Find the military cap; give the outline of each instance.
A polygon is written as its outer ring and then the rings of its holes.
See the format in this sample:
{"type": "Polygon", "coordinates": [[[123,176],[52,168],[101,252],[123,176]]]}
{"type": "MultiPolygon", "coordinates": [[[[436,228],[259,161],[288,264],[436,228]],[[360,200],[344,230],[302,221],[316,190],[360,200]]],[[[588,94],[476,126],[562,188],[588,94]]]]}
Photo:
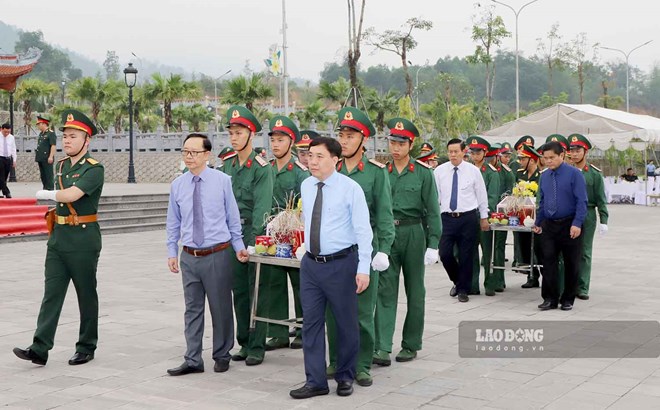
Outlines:
{"type": "Polygon", "coordinates": [[[541,155],[534,147],[530,145],[523,144],[518,154],[519,156],[524,157],[530,158],[534,160],[538,160],[541,156],[541,155]]]}
{"type": "Polygon", "coordinates": [[[567,151],[569,146],[568,141],[563,135],[559,134],[552,134],[546,138],[546,143],[551,142],[559,142],[562,147],[563,147],[564,151],[567,151]]]}
{"type": "Polygon", "coordinates": [[[416,137],[419,137],[419,132],[416,126],[410,121],[404,118],[396,117],[391,119],[387,122],[387,126],[390,130],[390,139],[394,141],[409,141],[412,143],[416,137]]]}
{"type": "Polygon", "coordinates": [[[501,142],[501,153],[505,154],[506,153],[511,153],[512,149],[511,144],[507,142],[503,142],[502,144],[501,142]]]}
{"type": "Polygon", "coordinates": [[[231,147],[227,147],[223,148],[218,155],[218,158],[222,159],[223,161],[236,155],[236,154],[235,150],[231,147]]]}
{"type": "Polygon", "coordinates": [[[588,139],[584,136],[580,134],[575,133],[575,134],[570,135],[568,139],[570,142],[570,148],[577,147],[581,147],[585,149],[586,150],[590,150],[592,147],[592,145],[588,139]]]}
{"type": "Polygon", "coordinates": [[[437,159],[437,155],[436,151],[430,143],[426,142],[425,142],[421,145],[420,150],[420,155],[415,159],[425,162],[430,160],[437,159]]]}
{"type": "Polygon", "coordinates": [[[501,145],[498,143],[496,143],[491,145],[489,150],[487,151],[485,156],[488,157],[493,157],[499,155],[501,152],[501,145]]]}
{"type": "Polygon", "coordinates": [[[521,146],[524,145],[534,146],[535,141],[533,137],[529,135],[525,135],[519,139],[518,140],[514,145],[514,150],[519,151],[521,146]]]}
{"type": "Polygon", "coordinates": [[[63,110],[62,117],[62,122],[64,125],[59,129],[62,131],[67,128],[72,128],[84,131],[90,136],[96,135],[98,131],[96,127],[92,121],[85,115],[79,111],[71,109],[63,110]]]}
{"type": "Polygon", "coordinates": [[[51,124],[50,123],[50,119],[41,116],[37,116],[37,120],[36,123],[38,124],[43,123],[47,125],[51,124]]]}
{"type": "Polygon", "coordinates": [[[235,125],[239,125],[243,126],[247,128],[253,132],[259,132],[262,128],[260,123],[251,111],[246,108],[242,106],[235,105],[228,108],[227,114],[228,122],[226,126],[228,128],[235,125]]]}
{"type": "Polygon", "coordinates": [[[285,134],[289,136],[294,142],[298,142],[300,139],[300,133],[296,125],[290,118],[285,116],[277,115],[272,118],[269,123],[269,127],[271,131],[267,134],[270,136],[277,132],[285,134]]]}
{"type": "Polygon", "coordinates": [[[472,136],[468,138],[468,146],[471,151],[473,151],[482,150],[487,152],[490,150],[491,146],[489,142],[483,138],[478,136],[472,136]]]}
{"type": "Polygon", "coordinates": [[[374,125],[366,114],[358,109],[353,107],[345,107],[339,111],[338,115],[339,121],[338,128],[347,127],[362,133],[366,137],[374,136],[376,132],[374,125]]]}
{"type": "Polygon", "coordinates": [[[319,133],[313,130],[301,130],[300,132],[301,138],[296,142],[296,146],[298,150],[308,150],[311,142],[313,140],[320,137],[319,133]]]}

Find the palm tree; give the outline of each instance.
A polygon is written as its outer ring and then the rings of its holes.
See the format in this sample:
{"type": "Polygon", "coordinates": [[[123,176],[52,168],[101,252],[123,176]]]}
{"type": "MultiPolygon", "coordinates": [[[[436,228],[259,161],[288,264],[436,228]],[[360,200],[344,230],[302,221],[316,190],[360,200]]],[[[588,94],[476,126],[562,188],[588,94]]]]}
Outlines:
{"type": "Polygon", "coordinates": [[[163,105],[163,112],[165,119],[165,124],[168,130],[173,126],[172,109],[172,101],[184,98],[197,98],[202,94],[198,84],[193,82],[186,82],[181,75],[175,74],[171,74],[168,79],[155,72],[152,76],[153,83],[148,85],[146,95],[149,98],[161,101],[163,105]]]}
{"type": "Polygon", "coordinates": [[[79,103],[88,102],[91,107],[91,118],[94,123],[98,125],[98,119],[104,99],[103,85],[98,78],[90,77],[84,77],[71,84],[68,91],[69,98],[79,103]]]}
{"type": "Polygon", "coordinates": [[[308,127],[313,119],[318,124],[327,121],[326,109],[321,101],[318,100],[306,106],[304,110],[299,112],[296,114],[301,122],[301,126],[308,127]]]}
{"type": "Polygon", "coordinates": [[[332,83],[324,81],[320,81],[318,96],[321,99],[327,100],[332,105],[336,105],[343,106],[347,99],[352,86],[350,84],[345,78],[341,77],[336,81],[332,83]]]}
{"type": "Polygon", "coordinates": [[[57,85],[50,83],[46,83],[38,79],[30,79],[22,80],[16,90],[16,98],[22,106],[24,114],[24,121],[26,134],[28,134],[32,123],[32,110],[33,104],[37,103],[45,98],[49,98],[59,91],[57,85]]]}
{"type": "Polygon", "coordinates": [[[393,90],[388,91],[386,94],[381,94],[373,89],[368,89],[365,98],[365,104],[368,111],[374,118],[375,115],[375,124],[378,130],[382,131],[385,125],[385,118],[398,112],[398,103],[399,97],[397,93],[393,90]]]}
{"type": "Polygon", "coordinates": [[[223,100],[224,103],[239,105],[245,105],[248,109],[252,111],[254,102],[260,100],[272,97],[274,93],[272,88],[265,84],[263,74],[259,73],[253,73],[249,79],[244,76],[240,76],[228,81],[223,100]]]}
{"type": "Polygon", "coordinates": [[[105,131],[105,125],[112,124],[116,133],[122,132],[122,120],[128,113],[128,93],[127,88],[122,81],[110,80],[102,85],[102,87],[104,102],[100,115],[101,119],[101,129],[105,131]]]}

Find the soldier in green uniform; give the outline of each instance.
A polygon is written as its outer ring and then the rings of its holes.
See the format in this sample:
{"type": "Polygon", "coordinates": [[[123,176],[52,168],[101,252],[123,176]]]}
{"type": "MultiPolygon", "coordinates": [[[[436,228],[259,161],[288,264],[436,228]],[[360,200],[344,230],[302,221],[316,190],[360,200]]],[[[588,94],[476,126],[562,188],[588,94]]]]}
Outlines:
{"type": "Polygon", "coordinates": [[[582,135],[578,134],[573,134],[569,136],[570,144],[570,151],[572,161],[577,168],[581,169],[586,182],[587,194],[587,214],[583,226],[583,244],[584,248],[579,269],[577,297],[583,300],[589,300],[589,290],[591,269],[593,242],[597,224],[596,214],[598,214],[598,230],[600,234],[605,234],[608,230],[608,215],[607,202],[604,187],[604,180],[600,170],[592,164],[587,163],[587,152],[593,147],[588,139],[582,135]]]}
{"type": "Polygon", "coordinates": [[[267,152],[265,148],[263,147],[256,147],[255,149],[254,147],[254,152],[258,155],[265,159],[267,158],[267,152]]]}
{"type": "Polygon", "coordinates": [[[57,201],[55,224],[48,240],[45,267],[45,288],[32,345],[26,349],[14,348],[14,353],[20,358],[39,365],[46,365],[48,354],[52,348],[59,318],[70,280],[75,286],[80,314],[80,331],[75,353],[68,363],[73,366],[86,363],[94,358],[98,337],[98,302],[96,274],[98,260],[102,245],[100,229],[97,220],[98,205],[104,182],[104,167],[88,155],[89,139],[98,132],[90,118],[75,110],[64,110],[63,115],[63,150],[67,156],[58,162],[58,181],[54,190],[37,191],[36,198],[57,201]]]}
{"type": "MultiPolygon", "coordinates": [[[[346,107],[339,112],[338,139],[342,148],[342,158],[337,165],[337,172],[348,176],[359,184],[364,192],[369,210],[371,227],[373,232],[373,242],[372,267],[370,273],[370,283],[368,288],[358,295],[358,313],[360,344],[356,367],[356,382],[363,387],[372,385],[371,367],[375,346],[374,314],[379,286],[379,272],[385,271],[389,266],[389,258],[395,234],[392,210],[391,191],[389,177],[385,169],[385,165],[373,160],[368,159],[363,150],[364,145],[369,137],[375,136],[375,128],[366,114],[354,107],[346,107]]],[[[335,321],[329,309],[326,314],[330,360],[330,365],[327,370],[328,378],[335,375],[337,350],[335,321]]]]}
{"type": "MultiPolygon", "coordinates": [[[[232,188],[239,208],[244,242],[254,252],[255,237],[265,233],[265,220],[270,214],[272,204],[273,184],[273,173],[267,161],[253,150],[252,141],[255,134],[261,130],[261,124],[247,108],[240,106],[231,106],[227,113],[228,123],[226,127],[229,133],[230,142],[237,155],[224,163],[222,171],[232,177],[232,188]]],[[[231,356],[234,361],[246,361],[246,365],[257,365],[263,363],[267,324],[257,321],[254,333],[249,331],[250,310],[256,276],[254,264],[245,264],[235,259],[234,264],[234,305],[237,324],[237,341],[241,347],[238,353],[231,356]]],[[[263,314],[269,301],[265,297],[259,299],[257,310],[259,316],[266,316],[263,314]]],[[[259,285],[266,295],[265,287],[266,280],[261,276],[259,285]]]]}
{"type": "MultiPolygon", "coordinates": [[[[310,176],[308,169],[292,155],[292,149],[295,143],[300,141],[300,132],[292,120],[284,116],[275,116],[270,120],[269,133],[272,152],[275,158],[271,162],[274,178],[272,208],[276,214],[279,209],[286,209],[288,201],[293,201],[294,207],[300,197],[300,187],[303,180],[310,176]]],[[[300,273],[299,269],[276,266],[268,266],[266,273],[268,286],[269,313],[268,318],[282,320],[288,319],[289,305],[287,279],[288,275],[293,290],[295,314],[297,318],[302,318],[302,310],[300,300],[300,273]]],[[[268,324],[268,334],[271,338],[266,344],[267,351],[290,346],[289,339],[289,329],[285,326],[268,324]]],[[[291,348],[302,349],[301,331],[298,329],[295,340],[291,343],[291,348]]]]}
{"type": "Polygon", "coordinates": [[[434,170],[438,165],[438,157],[436,151],[430,143],[424,142],[420,148],[420,155],[416,159],[420,161],[424,162],[429,165],[434,170]]]}
{"type": "Polygon", "coordinates": [[[35,161],[37,162],[39,169],[41,182],[44,190],[50,190],[54,188],[53,171],[53,166],[56,149],[57,138],[54,132],[49,128],[50,124],[50,120],[39,115],[37,118],[37,126],[40,131],[37,142],[37,146],[35,150],[35,161]]]}
{"type": "Polygon", "coordinates": [[[390,255],[390,267],[380,274],[377,305],[375,314],[376,348],[372,363],[385,366],[391,365],[390,355],[392,349],[399,289],[399,279],[402,270],[407,302],[407,311],[403,329],[402,349],[396,356],[396,361],[403,362],[413,360],[421,349],[424,323],[425,295],[424,277],[425,265],[436,263],[439,258],[438,250],[441,232],[438,195],[434,177],[431,169],[427,164],[410,158],[410,149],[415,138],[419,136],[419,132],[413,123],[403,118],[393,118],[386,124],[390,130],[389,149],[393,159],[387,165],[392,193],[392,207],[395,229],[395,238],[390,255]]]}
{"type": "MultiPolygon", "coordinates": [[[[492,149],[490,143],[486,140],[477,136],[473,136],[468,139],[471,156],[471,161],[480,171],[485,183],[488,196],[488,207],[491,212],[496,211],[497,205],[500,199],[500,177],[497,169],[489,160],[495,158],[500,148],[492,149]]],[[[503,280],[497,279],[491,273],[490,266],[492,254],[492,232],[488,231],[481,231],[480,226],[476,225],[474,229],[479,231],[478,239],[475,244],[472,280],[472,288],[470,294],[480,294],[479,279],[480,268],[478,247],[481,246],[482,256],[481,261],[481,265],[484,269],[484,282],[485,294],[488,296],[494,296],[496,290],[503,291],[503,280]]]]}
{"type": "MultiPolygon", "coordinates": [[[[516,182],[521,181],[532,181],[538,184],[541,173],[538,169],[538,162],[540,155],[532,146],[523,144],[518,153],[519,160],[521,165],[516,174],[516,182]]],[[[521,264],[528,265],[539,260],[539,256],[540,252],[536,252],[537,247],[536,245],[534,255],[532,255],[531,248],[531,237],[532,233],[520,232],[518,236],[520,244],[521,264]]],[[[520,287],[524,288],[539,288],[539,283],[540,273],[539,269],[535,267],[528,275],[527,282],[520,287]]],[[[535,244],[540,243],[536,240],[535,244]]]]}
{"type": "MultiPolygon", "coordinates": [[[[520,160],[521,161],[519,153],[524,145],[534,146],[535,141],[533,137],[529,135],[525,135],[517,140],[513,147],[515,155],[514,159],[508,163],[511,169],[516,177],[514,184],[514,186],[517,181],[517,173],[521,166],[520,160]]],[[[521,262],[519,233],[515,232],[513,233],[514,241],[514,256],[512,266],[515,267],[522,264],[521,262]]]]}
{"type": "Polygon", "coordinates": [[[295,143],[298,159],[306,168],[308,165],[309,145],[312,140],[321,136],[316,131],[310,130],[301,130],[300,133],[301,137],[299,141],[295,143]]]}
{"type": "MultiPolygon", "coordinates": [[[[514,185],[516,181],[516,176],[512,168],[509,167],[512,154],[512,148],[508,141],[500,144],[499,166],[500,186],[500,198],[511,194],[514,185]]],[[[495,231],[494,236],[494,259],[493,257],[494,266],[504,266],[505,260],[506,243],[508,231],[495,231]]],[[[506,288],[504,269],[500,268],[493,268],[493,275],[501,279],[502,289],[506,288]]],[[[495,292],[499,291],[496,287],[495,292]]]]}
{"type": "Polygon", "coordinates": [[[226,147],[222,149],[218,155],[218,157],[222,162],[222,164],[218,165],[215,169],[222,171],[225,162],[234,157],[237,155],[233,148],[231,147],[226,147]]]}

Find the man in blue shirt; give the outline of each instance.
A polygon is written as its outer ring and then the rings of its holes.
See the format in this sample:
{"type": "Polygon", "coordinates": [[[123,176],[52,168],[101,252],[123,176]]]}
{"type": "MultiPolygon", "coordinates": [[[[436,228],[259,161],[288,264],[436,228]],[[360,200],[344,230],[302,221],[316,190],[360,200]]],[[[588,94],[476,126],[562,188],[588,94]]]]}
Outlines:
{"type": "Polygon", "coordinates": [[[335,171],[342,151],[341,144],[332,138],[321,137],[310,142],[308,166],[312,176],[304,180],[301,186],[301,192],[305,230],[305,247],[307,251],[301,260],[300,295],[304,318],[302,333],[306,382],[304,386],[290,392],[290,396],[299,400],[329,393],[328,384],[326,379],[325,312],[328,304],[335,319],[337,335],[337,358],[335,378],[338,384],[337,394],[344,397],[352,394],[356,363],[359,347],[359,336],[357,296],[369,286],[369,278],[373,235],[365,196],[359,184],[348,177],[335,171]]]}
{"type": "Polygon", "coordinates": [[[233,255],[227,249],[232,246],[238,260],[244,263],[248,261],[248,254],[243,243],[238,205],[233,194],[230,176],[206,166],[212,148],[211,141],[203,134],[191,134],[186,137],[182,151],[184,161],[189,170],[172,182],[167,218],[168,267],[172,273],[179,273],[179,239],[184,248],[180,259],[185,303],[185,330],[186,346],[185,361],[181,366],[168,370],[168,375],[177,376],[205,371],[201,355],[204,323],[205,295],[208,302],[213,324],[213,347],[212,356],[215,362],[214,371],[223,372],[228,370],[231,357],[230,352],[234,343],[234,330],[232,302],[233,255]]]}
{"type": "Polygon", "coordinates": [[[540,181],[540,198],[535,225],[532,230],[540,236],[544,265],[542,288],[542,295],[544,302],[537,307],[542,310],[556,309],[561,302],[561,310],[571,310],[576,296],[582,248],[582,237],[581,232],[587,211],[587,196],[585,179],[580,170],[564,163],[564,151],[559,142],[551,142],[543,145],[543,156],[548,169],[540,181]],[[563,256],[565,269],[564,290],[561,296],[559,295],[558,276],[558,260],[560,252],[563,256]]]}

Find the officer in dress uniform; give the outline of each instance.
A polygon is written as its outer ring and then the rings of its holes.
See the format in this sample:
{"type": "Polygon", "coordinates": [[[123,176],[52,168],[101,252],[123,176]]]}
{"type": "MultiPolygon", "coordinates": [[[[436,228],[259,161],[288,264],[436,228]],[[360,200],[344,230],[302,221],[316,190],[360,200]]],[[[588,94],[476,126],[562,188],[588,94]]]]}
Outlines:
{"type": "MultiPolygon", "coordinates": [[[[488,207],[491,212],[496,211],[500,196],[500,177],[497,168],[489,161],[499,153],[499,147],[493,149],[488,141],[478,136],[473,136],[468,139],[472,162],[481,172],[486,188],[488,199],[488,207]]],[[[479,225],[475,225],[474,229],[479,231],[478,241],[475,243],[471,294],[477,295],[480,293],[479,284],[479,278],[480,268],[478,247],[481,246],[482,255],[481,264],[484,268],[484,285],[486,296],[494,296],[496,290],[503,291],[503,280],[496,280],[495,276],[491,274],[492,233],[488,231],[481,231],[479,225]]]]}
{"type": "Polygon", "coordinates": [[[26,349],[14,348],[14,353],[20,358],[39,365],[46,365],[48,354],[52,348],[59,318],[70,280],[75,285],[80,315],[80,330],[74,356],[67,362],[72,366],[86,363],[94,358],[98,337],[98,303],[96,273],[98,260],[102,245],[100,229],[97,220],[98,205],[104,182],[104,168],[100,163],[89,156],[88,149],[91,137],[97,133],[97,129],[88,117],[76,110],[64,110],[63,115],[63,151],[68,155],[57,163],[58,179],[54,190],[37,191],[36,198],[57,201],[55,226],[48,240],[45,267],[45,289],[32,344],[26,349]]]}
{"type": "Polygon", "coordinates": [[[436,151],[430,143],[424,142],[420,148],[420,155],[415,159],[426,163],[433,169],[438,166],[438,157],[436,151]]]}
{"type": "MultiPolygon", "coordinates": [[[[375,135],[375,128],[366,114],[354,107],[347,107],[339,111],[338,140],[342,148],[342,158],[337,164],[337,172],[346,175],[359,184],[365,194],[370,216],[370,224],[373,234],[372,249],[372,259],[370,273],[370,286],[358,296],[358,314],[360,337],[360,346],[356,366],[356,382],[363,387],[372,385],[371,367],[375,344],[374,314],[379,285],[379,273],[389,268],[389,258],[395,234],[393,218],[390,181],[384,164],[367,158],[363,149],[367,140],[375,135]]],[[[326,317],[329,344],[330,364],[327,370],[328,377],[333,377],[336,370],[337,347],[335,321],[329,309],[326,317]]]]}
{"type": "MultiPolygon", "coordinates": [[[[512,148],[508,141],[500,144],[499,166],[500,186],[500,198],[511,194],[513,186],[515,185],[516,177],[513,170],[509,166],[512,154],[512,148]]],[[[494,238],[495,242],[494,249],[494,266],[504,266],[505,260],[506,242],[508,231],[495,231],[494,238]]],[[[493,268],[493,274],[502,280],[502,289],[506,288],[504,269],[500,268],[493,268]]]]}
{"type": "Polygon", "coordinates": [[[424,323],[425,295],[424,277],[425,265],[436,263],[439,258],[438,248],[441,234],[441,226],[438,203],[438,194],[431,168],[427,164],[410,158],[410,150],[415,138],[419,136],[419,131],[412,122],[403,118],[393,118],[386,123],[390,130],[389,147],[393,160],[387,164],[392,192],[392,206],[395,229],[395,238],[390,255],[390,267],[380,274],[380,279],[375,317],[376,339],[376,349],[373,359],[373,363],[384,366],[391,365],[390,354],[392,350],[399,290],[399,279],[402,271],[406,295],[407,310],[402,337],[401,350],[396,357],[397,361],[404,362],[413,360],[421,349],[424,323]]]}
{"type": "MultiPolygon", "coordinates": [[[[275,116],[270,121],[270,142],[274,158],[271,162],[274,179],[272,210],[275,214],[286,208],[289,201],[294,207],[300,197],[300,187],[303,180],[310,176],[308,169],[292,155],[292,148],[294,144],[300,141],[300,133],[294,122],[286,116],[275,116]]],[[[295,314],[297,318],[303,318],[300,300],[300,273],[299,269],[278,266],[268,266],[266,272],[268,284],[267,297],[270,302],[268,309],[270,319],[285,320],[289,318],[289,305],[287,279],[288,275],[293,290],[295,314]]],[[[289,329],[285,326],[268,324],[268,336],[272,338],[266,343],[266,351],[289,347],[296,349],[302,349],[301,329],[297,331],[295,339],[289,344],[289,329]]]]}
{"type": "MultiPolygon", "coordinates": [[[[237,155],[224,163],[222,171],[232,177],[232,188],[239,207],[244,243],[248,245],[249,252],[254,252],[255,237],[265,233],[265,220],[271,212],[273,189],[273,174],[268,162],[253,150],[252,141],[255,134],[261,130],[261,124],[247,108],[240,106],[231,106],[227,113],[228,122],[227,127],[231,144],[237,155]]],[[[237,324],[237,341],[241,347],[238,353],[231,356],[234,361],[245,361],[248,366],[262,364],[264,357],[267,325],[257,321],[254,333],[249,331],[250,310],[256,275],[254,264],[245,264],[235,259],[234,264],[234,305],[237,324]]],[[[268,301],[260,297],[256,313],[263,317],[268,301]]],[[[259,285],[266,295],[265,286],[266,280],[261,276],[259,285]]]]}
{"type": "MultiPolygon", "coordinates": [[[[519,160],[521,165],[516,174],[516,182],[523,181],[534,182],[539,183],[541,173],[538,169],[538,163],[540,155],[533,146],[523,144],[518,153],[519,160]]],[[[520,245],[520,249],[521,257],[520,262],[524,265],[535,264],[540,263],[540,250],[537,253],[539,241],[535,241],[535,250],[536,260],[531,253],[531,237],[532,233],[524,232],[518,234],[520,245]]],[[[535,267],[528,276],[526,283],[521,286],[523,288],[539,288],[539,283],[540,273],[539,269],[535,267]]]]}
{"type": "Polygon", "coordinates": [[[54,185],[53,172],[53,166],[57,140],[56,134],[49,128],[50,124],[50,120],[44,117],[38,116],[37,119],[37,126],[40,131],[37,142],[37,146],[35,150],[35,160],[38,165],[43,189],[48,190],[53,189],[54,185]]]}
{"type": "Polygon", "coordinates": [[[308,166],[309,146],[312,140],[320,137],[320,134],[313,130],[301,130],[300,133],[301,137],[299,141],[295,143],[297,156],[299,161],[306,167],[308,166]]]}
{"type": "Polygon", "coordinates": [[[587,194],[587,214],[582,228],[583,242],[583,251],[579,267],[577,297],[582,300],[588,300],[591,270],[593,240],[597,225],[596,213],[599,216],[598,233],[605,234],[608,230],[608,215],[607,203],[604,186],[604,180],[600,169],[587,162],[587,153],[592,147],[590,141],[581,134],[573,134],[569,136],[570,144],[571,159],[576,167],[581,170],[586,182],[587,194]]]}
{"type": "Polygon", "coordinates": [[[222,162],[223,163],[216,167],[216,169],[222,171],[223,169],[224,163],[230,159],[236,156],[236,153],[233,148],[229,146],[222,149],[218,155],[218,157],[222,162]]]}

